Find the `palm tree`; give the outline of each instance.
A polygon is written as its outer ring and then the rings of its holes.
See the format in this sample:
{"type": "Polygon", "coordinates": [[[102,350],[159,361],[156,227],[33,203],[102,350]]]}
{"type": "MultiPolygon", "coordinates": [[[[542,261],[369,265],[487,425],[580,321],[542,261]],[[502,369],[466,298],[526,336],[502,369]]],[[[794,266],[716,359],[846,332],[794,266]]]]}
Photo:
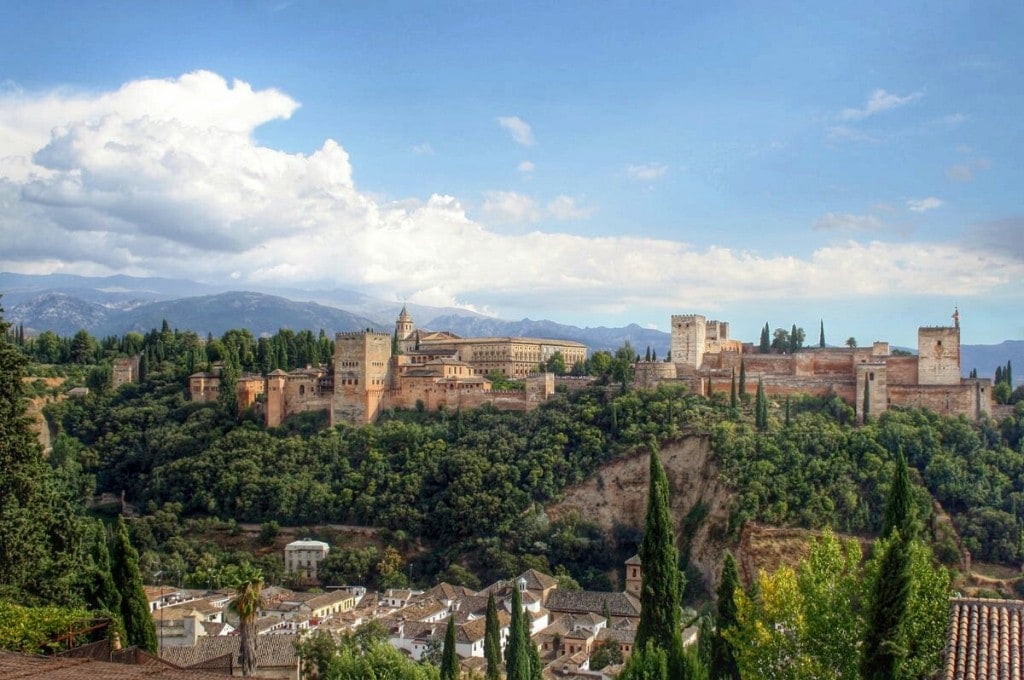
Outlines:
{"type": "Polygon", "coordinates": [[[262,571],[245,562],[239,569],[231,584],[236,593],[229,606],[240,618],[240,645],[242,672],[243,677],[254,676],[257,668],[255,622],[260,609],[265,604],[261,592],[264,582],[262,571]]]}

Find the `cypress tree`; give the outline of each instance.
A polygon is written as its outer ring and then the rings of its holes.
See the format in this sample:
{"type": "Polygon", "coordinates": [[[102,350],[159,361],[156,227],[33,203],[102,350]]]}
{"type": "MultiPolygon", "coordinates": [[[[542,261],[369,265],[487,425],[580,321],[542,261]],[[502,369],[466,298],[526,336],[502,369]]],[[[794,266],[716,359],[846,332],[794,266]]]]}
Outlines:
{"type": "Polygon", "coordinates": [[[863,400],[863,404],[862,423],[867,424],[870,419],[870,383],[866,376],[864,387],[863,400]]]}
{"type": "Polygon", "coordinates": [[[500,624],[493,594],[489,592],[486,613],[484,649],[484,655],[487,663],[486,670],[486,680],[500,680],[501,649],[500,634],[500,624]]]}
{"type": "Polygon", "coordinates": [[[736,374],[735,369],[733,369],[731,379],[731,387],[730,404],[732,408],[737,408],[738,404],[738,394],[737,389],[736,374]]]}
{"type": "Polygon", "coordinates": [[[92,563],[91,570],[85,588],[85,599],[92,609],[116,613],[120,611],[121,597],[114,582],[111,569],[111,560],[107,540],[106,532],[101,521],[97,520],[92,523],[92,532],[91,543],[89,551],[92,563]]]}
{"type": "Polygon", "coordinates": [[[770,352],[770,329],[767,321],[761,332],[759,349],[761,354],[766,354],[770,352]]]}
{"type": "Polygon", "coordinates": [[[529,642],[518,584],[513,581],[512,608],[508,639],[505,651],[506,680],[530,680],[530,661],[529,652],[526,646],[529,642]]]}
{"type": "Polygon", "coordinates": [[[1002,373],[1003,369],[1002,366],[997,366],[995,372],[993,384],[998,384],[1003,382],[1003,377],[1002,373]]]}
{"type": "Polygon", "coordinates": [[[791,423],[791,410],[790,395],[787,393],[785,403],[785,425],[788,429],[791,423]]]}
{"type": "Polygon", "coordinates": [[[739,375],[738,389],[740,398],[745,402],[747,401],[746,384],[746,377],[745,360],[741,359],[741,363],[739,375]]]}
{"type": "Polygon", "coordinates": [[[819,344],[819,348],[826,348],[824,329],[823,324],[823,320],[820,320],[819,344]]]}
{"type": "Polygon", "coordinates": [[[678,553],[675,545],[669,505],[668,481],[657,453],[652,451],[650,458],[649,489],[644,533],[639,553],[643,567],[640,620],[635,637],[635,648],[644,649],[649,643],[667,653],[670,677],[681,677],[683,648],[680,627],[681,575],[678,568],[678,553]]]}
{"type": "Polygon", "coordinates": [[[881,538],[887,538],[896,531],[908,541],[914,538],[914,523],[908,465],[902,449],[897,451],[896,464],[893,480],[884,513],[882,527],[880,534],[881,538]]]}
{"type": "Polygon", "coordinates": [[[757,428],[762,431],[768,428],[768,413],[767,402],[763,384],[763,380],[759,377],[756,395],[755,412],[755,423],[757,428]]]}
{"type": "Polygon", "coordinates": [[[127,527],[123,516],[118,516],[112,554],[112,575],[121,595],[121,614],[128,644],[152,653],[157,652],[157,642],[154,623],[151,618],[139,568],[139,556],[129,539],[127,527]]]}
{"type": "Polygon", "coordinates": [[[440,680],[457,680],[459,673],[458,658],[456,654],[455,625],[455,615],[451,614],[448,618],[443,646],[440,670],[440,680]]]}
{"type": "Polygon", "coordinates": [[[878,577],[873,590],[868,612],[861,667],[861,677],[867,680],[889,680],[900,676],[900,667],[905,651],[900,644],[903,622],[906,617],[911,586],[909,546],[896,529],[892,534],[881,563],[878,577]]]}
{"type": "Polygon", "coordinates": [[[714,679],[727,678],[733,680],[739,680],[740,676],[731,646],[723,635],[723,631],[738,626],[737,609],[734,594],[740,584],[737,566],[731,552],[726,552],[719,586],[717,590],[717,613],[716,632],[713,645],[713,659],[710,675],[714,679]]]}
{"type": "Polygon", "coordinates": [[[1013,386],[1012,368],[1012,364],[1010,360],[1008,360],[1006,365],[1005,376],[1005,380],[1012,390],[1013,386]]]}
{"type": "MultiPolygon", "coordinates": [[[[526,632],[526,643],[528,650],[528,655],[530,666],[530,680],[543,680],[543,672],[542,674],[543,665],[541,662],[537,645],[532,641],[529,635],[529,631],[526,632]]],[[[530,624],[523,624],[528,626],[530,624]]]]}
{"type": "Polygon", "coordinates": [[[653,362],[657,361],[657,358],[656,349],[652,349],[651,354],[651,361],[653,362]]]}
{"type": "Polygon", "coordinates": [[[651,350],[650,346],[647,346],[646,351],[645,358],[645,362],[650,362],[651,360],[651,350]]]}

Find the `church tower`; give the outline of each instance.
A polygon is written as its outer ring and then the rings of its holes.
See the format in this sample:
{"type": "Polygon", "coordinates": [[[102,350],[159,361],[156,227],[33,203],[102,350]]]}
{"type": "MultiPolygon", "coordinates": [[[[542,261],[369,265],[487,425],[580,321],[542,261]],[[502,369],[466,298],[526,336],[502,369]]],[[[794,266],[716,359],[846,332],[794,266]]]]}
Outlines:
{"type": "Polygon", "coordinates": [[[403,303],[403,307],[397,319],[395,332],[397,340],[401,342],[410,338],[414,330],[414,324],[412,318],[409,314],[405,305],[403,303]]]}

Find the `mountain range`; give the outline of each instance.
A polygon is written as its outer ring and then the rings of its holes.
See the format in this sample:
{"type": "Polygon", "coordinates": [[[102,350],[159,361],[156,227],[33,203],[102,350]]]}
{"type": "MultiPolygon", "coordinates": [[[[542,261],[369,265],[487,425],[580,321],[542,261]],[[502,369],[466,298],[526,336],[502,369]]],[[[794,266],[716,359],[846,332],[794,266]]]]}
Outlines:
{"type": "MultiPolygon", "coordinates": [[[[192,330],[201,335],[220,335],[230,328],[247,328],[256,336],[276,333],[280,328],[324,330],[330,334],[369,328],[390,332],[403,303],[378,299],[347,289],[302,290],[272,287],[261,291],[241,291],[184,280],[122,276],[94,277],[0,273],[0,303],[6,310],[4,317],[11,323],[23,325],[29,334],[50,330],[66,337],[83,328],[97,337],[158,329],[165,319],[174,328],[192,330]]],[[[670,334],[633,324],[623,327],[579,327],[546,320],[502,320],[459,308],[407,304],[418,328],[449,331],[464,337],[497,336],[521,336],[571,340],[585,344],[591,350],[614,350],[628,341],[642,355],[648,346],[660,357],[666,357],[670,344],[670,334]]],[[[1008,340],[996,345],[962,345],[961,364],[965,374],[975,367],[982,377],[993,376],[996,367],[1012,360],[1024,378],[1024,340],[1008,340]]]]}

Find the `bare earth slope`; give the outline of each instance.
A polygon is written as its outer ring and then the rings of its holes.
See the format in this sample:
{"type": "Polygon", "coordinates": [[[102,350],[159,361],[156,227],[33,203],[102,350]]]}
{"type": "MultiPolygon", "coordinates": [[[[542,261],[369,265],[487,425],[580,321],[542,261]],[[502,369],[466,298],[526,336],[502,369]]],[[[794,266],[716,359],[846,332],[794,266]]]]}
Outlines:
{"type": "MultiPolygon", "coordinates": [[[[723,553],[723,539],[728,520],[732,493],[721,480],[711,456],[710,440],[705,436],[691,435],[663,445],[660,456],[670,484],[672,513],[678,531],[682,519],[699,502],[704,504],[708,512],[692,541],[690,560],[701,572],[707,585],[715,587],[723,553]]],[[[576,510],[584,518],[600,526],[609,535],[616,524],[642,529],[646,510],[649,459],[645,452],[614,462],[603,467],[595,476],[568,490],[562,500],[547,510],[553,520],[576,510]]]]}

